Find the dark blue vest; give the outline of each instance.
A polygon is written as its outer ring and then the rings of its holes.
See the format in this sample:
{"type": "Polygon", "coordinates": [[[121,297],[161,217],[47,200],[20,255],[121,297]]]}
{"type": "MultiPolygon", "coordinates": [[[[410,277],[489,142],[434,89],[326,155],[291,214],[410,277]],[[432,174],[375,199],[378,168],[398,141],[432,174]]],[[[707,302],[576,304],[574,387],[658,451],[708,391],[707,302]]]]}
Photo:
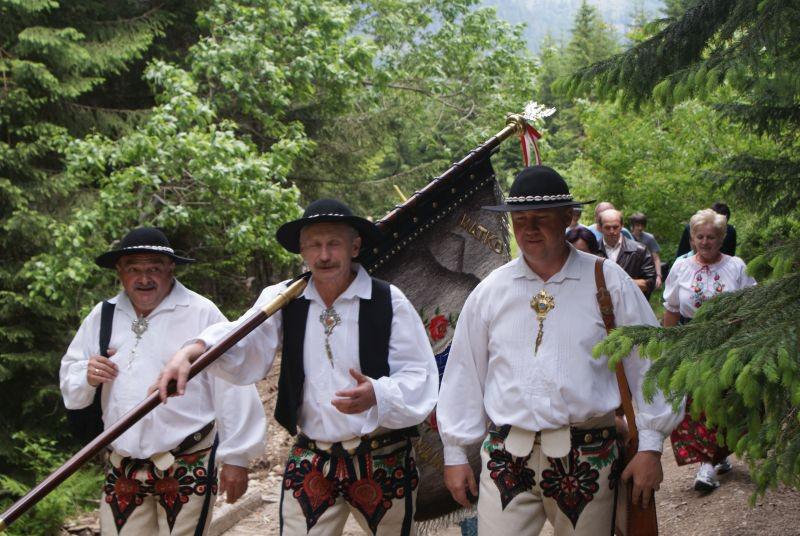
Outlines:
{"type": "MultiPolygon", "coordinates": [[[[302,402],[304,381],[303,354],[305,332],[310,302],[301,296],[289,303],[283,310],[283,346],[276,407],[274,415],[277,422],[283,426],[291,435],[296,435],[298,411],[302,402]]],[[[389,375],[388,355],[393,313],[389,283],[373,278],[371,300],[361,299],[359,309],[359,360],[362,374],[375,379],[389,375]]],[[[327,366],[327,360],[321,355],[320,366],[327,366]]]]}

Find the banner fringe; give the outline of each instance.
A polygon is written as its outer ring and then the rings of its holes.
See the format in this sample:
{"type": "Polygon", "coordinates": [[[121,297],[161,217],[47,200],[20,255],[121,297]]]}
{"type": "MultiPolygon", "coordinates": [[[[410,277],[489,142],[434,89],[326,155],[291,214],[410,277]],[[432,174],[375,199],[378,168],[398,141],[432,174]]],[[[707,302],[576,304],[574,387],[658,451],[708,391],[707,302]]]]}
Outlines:
{"type": "Polygon", "coordinates": [[[434,536],[436,532],[456,525],[468,518],[473,517],[477,515],[477,509],[473,507],[469,509],[460,509],[444,516],[416,523],[417,532],[417,536],[434,536]]]}

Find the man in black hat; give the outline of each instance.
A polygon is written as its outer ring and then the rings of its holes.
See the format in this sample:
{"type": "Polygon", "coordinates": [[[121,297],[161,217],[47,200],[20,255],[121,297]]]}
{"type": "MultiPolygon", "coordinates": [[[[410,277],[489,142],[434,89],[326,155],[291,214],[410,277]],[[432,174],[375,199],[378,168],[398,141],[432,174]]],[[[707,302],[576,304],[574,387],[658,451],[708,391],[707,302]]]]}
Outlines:
{"type": "MultiPolygon", "coordinates": [[[[266,420],[255,386],[240,387],[203,373],[186,389],[187,396],[173,404],[157,408],[111,443],[101,504],[101,530],[104,535],[134,535],[167,533],[178,535],[204,534],[208,530],[216,491],[226,492],[228,502],[235,502],[247,489],[249,460],[263,454],[266,420]],[[222,467],[218,482],[216,469],[222,467]]],[[[98,256],[95,262],[103,268],[115,269],[124,289],[115,297],[96,305],[85,319],[61,362],[60,383],[67,410],[79,410],[99,403],[102,409],[100,427],[111,425],[147,396],[147,391],[170,356],[178,350],[185,340],[210,325],[226,319],[212,302],[183,286],[174,276],[175,265],[194,261],[176,254],[162,231],[152,228],[138,228],[125,235],[118,248],[98,256]]]]}
{"type": "MultiPolygon", "coordinates": [[[[325,536],[341,533],[350,512],[367,533],[396,536],[413,534],[413,506],[418,479],[411,442],[417,427],[433,409],[437,395],[437,368],[423,324],[413,306],[395,286],[373,278],[355,261],[361,250],[377,243],[381,236],[375,224],[354,215],[345,204],[325,198],[310,204],[301,218],[280,226],[276,238],[288,251],[301,254],[312,275],[302,296],[268,319],[213,364],[214,372],[239,383],[257,382],[268,373],[279,347],[283,348],[275,419],[291,434],[297,436],[284,472],[280,513],[282,535],[307,534],[325,536]]],[[[176,379],[179,394],[185,387],[190,361],[225,336],[236,324],[221,324],[208,329],[174,356],[158,384],[163,399],[168,381],[176,379]]],[[[242,322],[286,289],[286,282],[265,288],[252,310],[238,321],[242,322]]]]}
{"type": "MultiPolygon", "coordinates": [[[[576,249],[565,240],[564,228],[569,224],[573,207],[583,203],[574,201],[562,176],[547,166],[532,166],[518,173],[505,204],[484,209],[509,212],[521,256],[492,272],[468,297],[459,317],[443,379],[437,411],[437,422],[444,445],[446,484],[457,501],[467,507],[471,495],[478,496],[479,533],[538,534],[547,518],[558,535],[592,535],[613,533],[613,509],[620,454],[617,443],[614,412],[621,400],[614,372],[608,369],[607,358],[592,359],[592,348],[607,335],[597,299],[596,269],[602,274],[611,297],[618,325],[658,325],[651,308],[629,276],[617,265],[576,249]],[[478,486],[467,460],[467,448],[481,442],[482,469],[478,486]]],[[[680,419],[658,393],[651,404],[645,401],[640,388],[649,363],[634,352],[623,363],[637,407],[640,449],[620,478],[632,479],[634,499],[647,503],[662,479],[660,457],[663,440],[680,419]]]]}

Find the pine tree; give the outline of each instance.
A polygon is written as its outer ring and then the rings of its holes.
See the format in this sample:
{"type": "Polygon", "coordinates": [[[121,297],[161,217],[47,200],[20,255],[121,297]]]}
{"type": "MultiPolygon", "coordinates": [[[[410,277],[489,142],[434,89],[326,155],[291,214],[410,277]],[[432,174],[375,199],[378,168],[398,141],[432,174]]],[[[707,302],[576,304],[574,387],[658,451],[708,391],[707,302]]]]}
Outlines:
{"type": "MultiPolygon", "coordinates": [[[[51,226],[66,214],[69,206],[89,199],[94,185],[74,181],[62,174],[65,153],[75,137],[91,131],[115,134],[127,128],[142,113],[126,106],[149,106],[153,98],[136,94],[136,83],[123,83],[117,99],[101,96],[103,86],[131,76],[149,49],[163,38],[175,14],[188,9],[176,3],[106,1],[60,2],[53,0],[30,1],[0,0],[0,207],[0,365],[0,387],[5,395],[0,422],[0,473],[15,467],[12,433],[24,427],[32,434],[61,435],[62,404],[56,381],[58,361],[77,311],[54,306],[47,298],[30,293],[24,271],[33,257],[52,246],[51,226]]],[[[174,42],[161,42],[161,46],[173,48],[174,42]]]]}
{"type": "Polygon", "coordinates": [[[568,67],[573,71],[609,57],[618,50],[615,33],[602,19],[597,8],[583,0],[575,18],[570,40],[567,47],[568,67]]]}
{"type": "Polygon", "coordinates": [[[696,412],[705,411],[710,421],[721,428],[720,440],[749,462],[759,492],[780,482],[800,486],[800,355],[798,351],[798,320],[800,313],[800,217],[797,179],[800,174],[800,146],[797,135],[800,124],[800,82],[796,75],[800,66],[800,11],[795,3],[772,0],[698,0],[655,35],[619,55],[586,68],[571,79],[573,92],[594,90],[634,106],[653,101],[668,107],[688,98],[700,98],[715,106],[720,121],[732,121],[762,137],[747,147],[733,144],[722,149],[729,155],[718,167],[705,174],[718,182],[739,205],[751,211],[754,230],[746,234],[744,252],[754,257],[747,268],[762,284],[751,289],[723,295],[704,304],[689,325],[669,329],[627,328],[618,331],[596,350],[618,358],[630,343],[641,344],[645,355],[653,360],[648,387],[651,394],[656,384],[674,399],[691,394],[696,412]]]}
{"type": "Polygon", "coordinates": [[[679,17],[690,7],[695,3],[695,0],[664,0],[664,6],[662,10],[666,17],[674,19],[679,17]]]}

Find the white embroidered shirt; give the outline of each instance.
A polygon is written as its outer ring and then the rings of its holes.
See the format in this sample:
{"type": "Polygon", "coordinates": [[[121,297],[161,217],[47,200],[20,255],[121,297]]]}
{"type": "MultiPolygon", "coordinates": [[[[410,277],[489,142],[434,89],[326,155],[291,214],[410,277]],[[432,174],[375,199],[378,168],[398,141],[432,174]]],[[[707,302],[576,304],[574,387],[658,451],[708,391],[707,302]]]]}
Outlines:
{"type": "MultiPolygon", "coordinates": [[[[621,404],[615,373],[608,369],[607,357],[592,359],[592,348],[607,335],[596,298],[596,286],[594,272],[595,256],[578,251],[570,245],[570,253],[562,269],[545,282],[520,257],[493,271],[469,296],[459,317],[440,392],[436,421],[444,444],[445,464],[452,465],[466,463],[466,447],[484,439],[489,420],[498,425],[511,425],[532,431],[555,429],[609,413],[621,404]],[[542,288],[554,298],[554,307],[544,319],[542,342],[535,356],[534,351],[539,323],[529,302],[542,288]]],[[[641,386],[650,362],[640,359],[635,349],[623,362],[637,411],[636,421],[639,428],[640,450],[661,450],[664,438],[681,420],[682,410],[676,415],[660,393],[648,404],[642,397],[641,386]]],[[[657,325],[656,319],[647,301],[628,275],[615,262],[605,261],[604,273],[614,308],[617,325],[657,325]]]]}
{"type": "MultiPolygon", "coordinates": [[[[161,404],[113,442],[110,447],[120,455],[143,459],[175,448],[188,436],[216,418],[220,442],[216,457],[221,462],[247,468],[250,459],[263,454],[265,446],[266,419],[260,399],[254,386],[237,386],[204,372],[189,381],[184,396],[170,398],[167,404],[161,404]]],[[[103,385],[101,399],[106,426],[116,421],[145,398],[149,387],[154,384],[164,365],[186,340],[212,324],[226,319],[211,301],[185,287],[176,280],[172,292],[147,316],[148,326],[128,367],[130,352],[137,339],[130,326],[137,316],[125,291],[108,301],[116,304],[109,347],[117,350],[111,358],[118,366],[118,376],[114,381],[103,385]]],[[[96,389],[88,384],[86,372],[89,357],[98,354],[101,304],[97,304],[82,323],[61,362],[60,386],[67,409],[78,409],[90,406],[96,389]]]]}
{"type": "Polygon", "coordinates": [[[717,263],[706,265],[697,260],[697,256],[693,255],[676,260],[671,268],[664,286],[664,309],[687,318],[693,318],[698,308],[706,301],[723,292],[729,292],[756,285],[756,281],[750,276],[746,274],[744,261],[740,258],[722,254],[721,258],[717,263]]]}

